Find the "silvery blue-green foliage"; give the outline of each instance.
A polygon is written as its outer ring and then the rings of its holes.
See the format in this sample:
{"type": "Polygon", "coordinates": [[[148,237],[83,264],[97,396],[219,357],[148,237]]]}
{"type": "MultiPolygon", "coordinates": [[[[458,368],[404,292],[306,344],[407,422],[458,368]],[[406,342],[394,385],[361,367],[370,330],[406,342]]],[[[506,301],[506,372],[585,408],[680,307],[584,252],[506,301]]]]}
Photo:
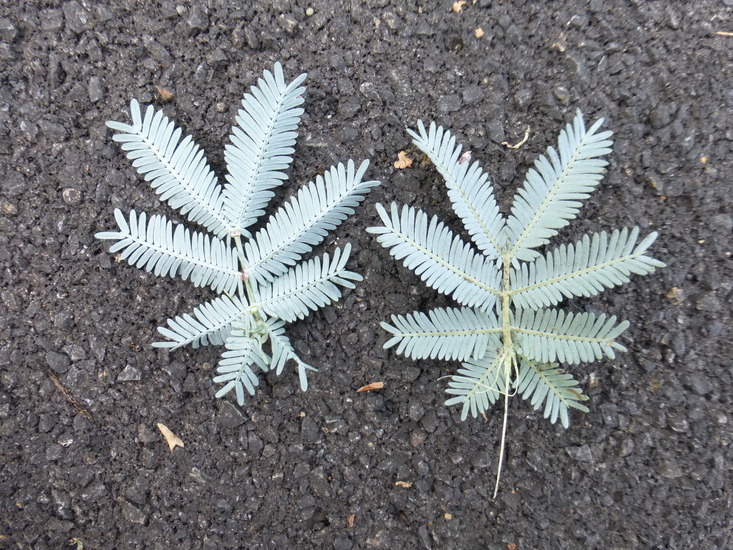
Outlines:
{"type": "Polygon", "coordinates": [[[607,162],[601,158],[611,151],[610,131],[599,132],[602,119],[586,130],[581,112],[560,134],[557,150],[551,146],[536,162],[514,199],[509,218],[501,214],[488,178],[477,162],[470,162],[450,132],[432,123],[427,130],[419,120],[417,132],[409,131],[415,145],[426,154],[444,178],[452,204],[473,242],[472,247],[438,220],[415,208],[392,203],[388,209],[378,204],[377,209],[384,225],[368,229],[391,254],[423,279],[427,285],[451,297],[462,306],[392,316],[392,324],[381,323],[392,336],[383,347],[396,346],[397,352],[413,359],[436,358],[463,361],[461,367],[448,384],[446,405],[462,405],[461,419],[485,413],[500,397],[504,397],[504,422],[496,487],[502,464],[509,396],[518,393],[553,423],[559,419],[567,429],[570,407],[587,412],[577,380],[560,368],[559,362],[571,365],[597,360],[626,350],[617,340],[629,323],[593,313],[571,313],[553,308],[566,298],[591,296],[629,281],[630,274],[646,275],[665,264],[644,254],[658,235],[654,232],[639,241],[639,228],[597,232],[543,253],[541,248],[576,216],[583,202],[600,182],[607,162]]]}
{"type": "Polygon", "coordinates": [[[245,391],[253,396],[258,380],[255,369],[280,373],[289,358],[297,364],[301,388],[307,390],[307,370],[315,370],[296,355],[283,326],[341,298],[341,287],[352,288],[361,276],[346,269],[351,245],[304,261],[304,257],[354,211],[377,182],[362,180],[369,162],[338,164],[298,191],[257,230],[251,229],[264,213],[275,189],[287,181],[302,110],[305,74],[286,84],[279,62],[245,94],[224,155],[228,172],[222,186],[198,145],[162,113],[149,105],[143,115],[136,99],[130,105],[132,124],[107,122],[135,168],[168,204],[205,231],[194,231],[161,215],[149,216],[132,210],[126,218],[118,208],[114,211],[119,231],[97,233],[96,238],[118,241],[109,249],[131,264],[160,276],[178,276],[198,287],[208,286],[220,296],[170,320],[157,330],[168,339],[153,345],[173,349],[186,345],[196,346],[212,344],[226,346],[213,381],[223,384],[215,396],[220,397],[234,389],[239,405],[243,404],[245,391]]]}

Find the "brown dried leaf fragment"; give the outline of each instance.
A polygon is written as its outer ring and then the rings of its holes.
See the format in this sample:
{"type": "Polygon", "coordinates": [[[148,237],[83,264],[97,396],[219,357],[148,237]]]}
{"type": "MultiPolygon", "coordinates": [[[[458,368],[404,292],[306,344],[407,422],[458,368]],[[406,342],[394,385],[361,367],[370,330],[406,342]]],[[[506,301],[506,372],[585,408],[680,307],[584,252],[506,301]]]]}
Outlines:
{"type": "Polygon", "coordinates": [[[158,423],[157,426],[163,435],[165,439],[168,444],[170,451],[174,450],[176,446],[184,447],[183,441],[168,428],[168,427],[161,423],[158,423]]]}
{"type": "Polygon", "coordinates": [[[349,528],[353,528],[355,524],[355,514],[349,514],[351,515],[347,516],[347,527],[349,528]]]}
{"type": "Polygon", "coordinates": [[[411,167],[414,161],[408,157],[406,151],[400,151],[398,154],[398,160],[394,164],[395,169],[402,170],[411,167]]]}
{"type": "Polygon", "coordinates": [[[159,97],[162,102],[166,102],[171,101],[174,97],[174,93],[167,89],[156,85],[155,89],[159,97]]]}
{"type": "Polygon", "coordinates": [[[673,305],[680,305],[684,301],[685,297],[684,290],[676,287],[672,287],[666,296],[670,299],[673,305]]]}
{"type": "Polygon", "coordinates": [[[374,382],[361,387],[357,391],[357,393],[366,391],[370,391],[384,388],[384,383],[382,382],[374,382]]]}

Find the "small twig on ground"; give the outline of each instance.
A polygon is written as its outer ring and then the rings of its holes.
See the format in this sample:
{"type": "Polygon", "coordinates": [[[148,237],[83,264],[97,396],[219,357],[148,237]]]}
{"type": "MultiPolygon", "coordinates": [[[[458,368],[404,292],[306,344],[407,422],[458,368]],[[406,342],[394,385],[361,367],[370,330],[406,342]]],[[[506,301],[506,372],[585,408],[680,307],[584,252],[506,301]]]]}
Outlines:
{"type": "Polygon", "coordinates": [[[530,134],[530,127],[528,126],[525,132],[525,134],[522,140],[516,144],[512,145],[505,141],[500,144],[510,149],[517,149],[527,142],[528,139],[530,134]]]}
{"type": "Polygon", "coordinates": [[[72,395],[70,391],[61,384],[57,377],[49,367],[45,365],[42,365],[43,370],[49,377],[57,389],[64,397],[77,411],[85,416],[88,420],[93,420],[92,415],[89,410],[85,407],[72,395]]]}

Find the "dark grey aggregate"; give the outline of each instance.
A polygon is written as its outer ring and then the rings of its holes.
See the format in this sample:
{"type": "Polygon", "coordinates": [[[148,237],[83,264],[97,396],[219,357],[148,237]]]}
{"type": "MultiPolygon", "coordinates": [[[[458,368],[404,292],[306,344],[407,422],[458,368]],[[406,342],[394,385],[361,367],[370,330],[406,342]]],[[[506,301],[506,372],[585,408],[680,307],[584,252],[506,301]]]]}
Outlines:
{"type": "Polygon", "coordinates": [[[88,548],[219,549],[227,548],[440,549],[545,549],[726,548],[731,546],[731,405],[732,277],[733,68],[729,30],[731,0],[653,1],[469,2],[456,14],[451,2],[331,1],[104,2],[0,2],[0,385],[0,548],[64,549],[76,537],[88,548]],[[518,399],[510,405],[507,452],[499,498],[491,500],[501,426],[498,412],[461,423],[459,410],[444,408],[445,377],[458,366],[438,361],[412,362],[380,348],[388,337],[378,325],[391,314],[451,305],[381,250],[363,229],[378,222],[373,203],[396,200],[438,215],[460,231],[439,176],[421,161],[404,130],[420,120],[447,125],[488,172],[505,212],[525,172],[579,107],[589,120],[604,116],[616,142],[606,179],[559,240],[575,240],[585,232],[634,225],[661,233],[652,253],[669,264],[666,269],[574,306],[631,320],[618,359],[573,368],[590,398],[591,414],[572,413],[569,430],[552,426],[518,399]],[[317,368],[307,393],[300,392],[294,369],[262,376],[257,395],[244,406],[215,400],[211,379],[219,349],[164,351],[152,348],[157,326],[210,296],[182,282],[156,278],[117,261],[92,235],[113,226],[113,208],[171,214],[129,165],[103,123],[125,119],[130,99],[155,103],[198,141],[221,176],[228,133],[243,91],[279,59],[289,78],[308,71],[306,108],[287,194],[337,160],[371,158],[370,177],[384,181],[352,218],[335,232],[335,240],[355,246],[350,266],[366,279],[341,301],[287,328],[297,350],[317,368]],[[161,421],[186,442],[171,453],[155,425],[161,421]],[[50,368],[92,420],[61,395],[44,368],[50,368]],[[393,169],[399,150],[417,160],[410,170],[393,169]],[[384,390],[355,394],[355,389],[379,380],[384,390]],[[517,150],[500,145],[520,141],[529,127],[529,140],[517,150]],[[173,92],[171,101],[160,102],[156,85],[173,92]]]}

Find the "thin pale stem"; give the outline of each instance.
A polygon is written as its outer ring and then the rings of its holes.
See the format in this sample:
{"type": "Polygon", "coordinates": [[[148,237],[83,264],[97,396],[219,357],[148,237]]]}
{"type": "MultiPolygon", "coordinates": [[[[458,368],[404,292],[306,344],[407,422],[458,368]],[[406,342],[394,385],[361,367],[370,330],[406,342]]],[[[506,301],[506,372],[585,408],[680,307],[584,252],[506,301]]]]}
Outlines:
{"type": "Polygon", "coordinates": [[[498,465],[494,492],[493,497],[495,499],[498,493],[504,457],[505,447],[505,442],[508,420],[508,411],[509,395],[507,390],[504,396],[504,408],[502,432],[498,465]]]}
{"type": "Polygon", "coordinates": [[[506,436],[508,421],[508,406],[510,394],[510,385],[512,366],[516,363],[515,354],[511,333],[510,310],[510,275],[511,257],[508,255],[503,255],[503,270],[501,298],[502,302],[502,339],[503,349],[504,389],[504,410],[501,440],[495,487],[493,498],[497,495],[500,481],[505,451],[506,436]]]}
{"type": "MultiPolygon", "coordinates": [[[[243,276],[242,281],[248,304],[254,304],[255,300],[250,281],[246,272],[246,262],[240,234],[233,237],[239,258],[243,276]]],[[[254,307],[250,308],[250,312],[257,320],[261,321],[263,320],[258,309],[254,307]]]]}

